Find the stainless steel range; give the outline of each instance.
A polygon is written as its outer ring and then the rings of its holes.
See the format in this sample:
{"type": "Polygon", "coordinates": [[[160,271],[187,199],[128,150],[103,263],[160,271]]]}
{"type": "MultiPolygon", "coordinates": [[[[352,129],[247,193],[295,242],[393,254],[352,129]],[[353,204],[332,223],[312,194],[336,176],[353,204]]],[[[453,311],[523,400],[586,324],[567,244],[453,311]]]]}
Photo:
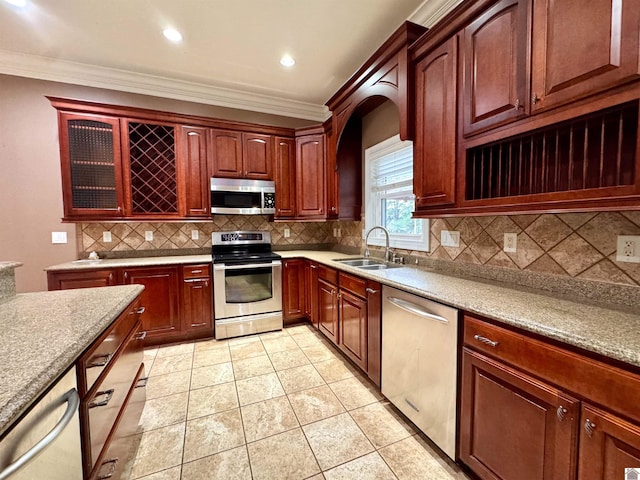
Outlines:
{"type": "Polygon", "coordinates": [[[281,257],[271,251],[270,233],[263,231],[237,231],[233,232],[213,232],[212,237],[215,337],[220,339],[282,329],[283,325],[282,310],[281,257]]]}

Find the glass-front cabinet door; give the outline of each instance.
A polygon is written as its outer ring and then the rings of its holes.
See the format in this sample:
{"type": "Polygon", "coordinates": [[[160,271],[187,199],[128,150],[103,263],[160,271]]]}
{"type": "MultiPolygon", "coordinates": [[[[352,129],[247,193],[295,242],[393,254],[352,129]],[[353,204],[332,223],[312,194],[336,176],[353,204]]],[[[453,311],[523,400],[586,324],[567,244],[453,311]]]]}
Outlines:
{"type": "Polygon", "coordinates": [[[120,148],[120,119],[108,116],[59,112],[59,131],[61,159],[65,219],[96,217],[119,217],[123,215],[123,199],[121,153],[120,148]]]}

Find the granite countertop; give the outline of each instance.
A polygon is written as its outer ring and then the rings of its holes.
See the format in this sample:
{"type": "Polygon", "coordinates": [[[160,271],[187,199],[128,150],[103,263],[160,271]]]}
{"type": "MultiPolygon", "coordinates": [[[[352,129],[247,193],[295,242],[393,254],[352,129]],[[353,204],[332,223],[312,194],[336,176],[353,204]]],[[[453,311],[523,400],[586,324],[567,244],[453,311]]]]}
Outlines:
{"type": "Polygon", "coordinates": [[[87,347],[93,342],[145,288],[139,285],[120,286],[18,294],[0,304],[0,330],[2,334],[0,351],[0,435],[60,376],[70,367],[87,347]]]}
{"type": "Polygon", "coordinates": [[[23,263],[14,261],[0,261],[0,272],[9,271],[7,270],[12,270],[23,265],[23,263]]]}
{"type": "Polygon", "coordinates": [[[210,263],[213,257],[209,254],[207,255],[185,255],[149,257],[110,259],[90,260],[78,260],[55,265],[45,268],[45,271],[80,270],[86,269],[103,268],[135,267],[166,265],[174,265],[196,263],[210,263]]]}
{"type": "MultiPolygon", "coordinates": [[[[630,364],[640,368],[640,308],[614,307],[583,301],[578,297],[555,296],[546,292],[522,287],[512,288],[505,284],[486,280],[449,275],[443,272],[408,266],[382,270],[363,270],[336,262],[340,258],[359,258],[355,255],[347,255],[332,251],[292,250],[276,252],[284,258],[305,258],[391,286],[473,313],[630,364]]],[[[46,270],[85,269],[89,268],[197,263],[211,261],[211,255],[148,257],[110,260],[71,262],[50,267],[46,270]]]]}

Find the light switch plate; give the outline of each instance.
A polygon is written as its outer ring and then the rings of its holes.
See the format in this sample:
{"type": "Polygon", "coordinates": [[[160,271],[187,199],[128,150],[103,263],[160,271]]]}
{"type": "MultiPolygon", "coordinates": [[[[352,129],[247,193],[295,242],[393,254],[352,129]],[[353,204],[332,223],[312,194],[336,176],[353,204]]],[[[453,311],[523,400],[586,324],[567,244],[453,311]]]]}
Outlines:
{"type": "Polygon", "coordinates": [[[103,231],[103,241],[104,243],[108,243],[112,242],[112,235],[110,231],[103,231]]]}
{"type": "Polygon", "coordinates": [[[289,238],[290,236],[290,230],[289,228],[285,228],[284,231],[284,238],[289,238]]]}
{"type": "Polygon", "coordinates": [[[191,230],[191,239],[194,240],[198,240],[199,238],[199,231],[197,230],[191,230]]]}
{"type": "Polygon", "coordinates": [[[145,241],[153,241],[154,237],[153,231],[144,231],[145,241]]]}
{"type": "Polygon", "coordinates": [[[517,253],[517,233],[504,233],[504,237],[503,250],[504,252],[513,253],[517,253]]]}
{"type": "Polygon", "coordinates": [[[459,247],[460,239],[460,231],[453,231],[441,230],[441,245],[445,247],[452,247],[456,248],[459,247]]]}
{"type": "Polygon", "coordinates": [[[67,239],[67,232],[52,232],[52,244],[65,244],[68,242],[67,239]]]}

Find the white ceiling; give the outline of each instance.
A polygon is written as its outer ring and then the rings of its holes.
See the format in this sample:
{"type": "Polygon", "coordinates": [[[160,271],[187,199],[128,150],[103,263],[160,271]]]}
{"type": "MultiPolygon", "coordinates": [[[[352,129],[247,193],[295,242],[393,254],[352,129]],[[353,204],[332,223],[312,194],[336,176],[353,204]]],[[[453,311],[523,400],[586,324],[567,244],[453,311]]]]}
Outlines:
{"type": "Polygon", "coordinates": [[[425,25],[432,24],[461,0],[29,0],[26,8],[21,10],[0,0],[0,73],[141,93],[322,121],[327,114],[324,104],[406,18],[425,25]],[[167,41],[160,32],[169,25],[182,32],[184,39],[179,45],[167,41]],[[285,68],[278,63],[284,53],[292,55],[298,63],[292,68],[285,68]]]}

